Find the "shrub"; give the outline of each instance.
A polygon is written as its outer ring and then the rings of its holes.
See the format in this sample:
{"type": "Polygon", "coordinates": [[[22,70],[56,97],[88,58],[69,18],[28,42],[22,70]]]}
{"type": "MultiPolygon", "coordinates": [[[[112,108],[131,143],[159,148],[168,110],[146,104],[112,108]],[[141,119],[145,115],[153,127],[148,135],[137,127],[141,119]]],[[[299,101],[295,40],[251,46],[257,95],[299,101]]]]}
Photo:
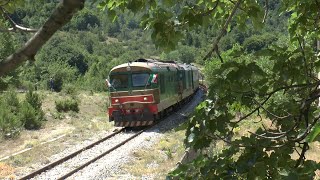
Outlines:
{"type": "Polygon", "coordinates": [[[274,35],[272,34],[266,33],[262,35],[254,35],[245,39],[243,43],[243,46],[246,51],[250,53],[255,52],[267,47],[270,44],[276,41],[277,41],[278,38],[274,35]]]}
{"type": "Polygon", "coordinates": [[[77,90],[75,86],[70,84],[67,84],[63,86],[63,90],[62,91],[66,94],[74,96],[76,95],[77,90]]]}
{"type": "Polygon", "coordinates": [[[40,98],[38,94],[33,92],[34,91],[30,90],[26,93],[26,102],[28,102],[33,108],[37,110],[41,110],[41,107],[42,103],[40,98]]]}
{"type": "Polygon", "coordinates": [[[2,110],[0,113],[0,129],[2,136],[4,136],[6,138],[11,138],[15,137],[19,135],[22,128],[22,123],[18,117],[10,112],[11,111],[6,110],[2,110]]]}
{"type": "Polygon", "coordinates": [[[6,108],[9,109],[10,112],[16,115],[17,115],[19,110],[20,104],[18,99],[17,94],[15,91],[11,90],[8,91],[8,92],[4,94],[3,99],[3,104],[6,104],[6,108]]]}
{"type": "Polygon", "coordinates": [[[77,112],[79,111],[78,102],[74,99],[63,99],[65,100],[61,100],[55,101],[56,108],[58,112],[62,112],[73,111],[77,112]]]}
{"type": "Polygon", "coordinates": [[[41,126],[44,119],[44,113],[41,108],[42,103],[40,98],[39,95],[31,90],[29,90],[26,95],[26,101],[22,104],[20,112],[20,118],[23,123],[24,123],[24,127],[29,130],[34,129],[39,129],[41,126]]]}
{"type": "Polygon", "coordinates": [[[35,129],[39,129],[41,127],[44,113],[43,115],[43,113],[42,110],[36,110],[32,105],[25,101],[22,105],[21,108],[20,112],[19,117],[21,121],[22,122],[23,122],[25,128],[29,130],[35,129]]]}
{"type": "Polygon", "coordinates": [[[4,95],[4,97],[0,99],[0,110],[1,108],[0,115],[0,134],[6,138],[11,138],[15,137],[20,134],[20,132],[22,128],[22,123],[18,117],[17,115],[20,105],[15,93],[13,92],[9,92],[4,95]],[[9,98],[11,97],[12,99],[9,98]]]}

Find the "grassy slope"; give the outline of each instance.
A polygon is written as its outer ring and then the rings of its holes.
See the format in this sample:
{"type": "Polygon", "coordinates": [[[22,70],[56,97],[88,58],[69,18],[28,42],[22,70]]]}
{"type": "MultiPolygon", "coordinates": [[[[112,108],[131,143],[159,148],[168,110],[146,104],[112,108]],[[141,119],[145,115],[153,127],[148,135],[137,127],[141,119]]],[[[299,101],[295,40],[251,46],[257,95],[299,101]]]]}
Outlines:
{"type": "MultiPolygon", "coordinates": [[[[90,138],[97,134],[102,133],[113,128],[112,123],[108,122],[108,118],[106,113],[107,105],[107,94],[105,93],[93,94],[82,92],[77,95],[80,110],[79,113],[70,112],[68,113],[58,113],[55,109],[55,100],[62,99],[66,96],[61,93],[43,92],[39,92],[43,99],[42,109],[44,110],[47,121],[44,124],[42,129],[35,131],[28,131],[26,130],[22,131],[20,136],[15,139],[10,140],[0,139],[0,158],[7,156],[25,149],[31,148],[33,149],[9,158],[0,163],[0,179],[18,172],[24,167],[29,166],[32,164],[41,163],[48,163],[48,158],[52,155],[60,152],[69,146],[70,146],[90,138]]],[[[21,97],[25,95],[20,94],[21,97]]]]}

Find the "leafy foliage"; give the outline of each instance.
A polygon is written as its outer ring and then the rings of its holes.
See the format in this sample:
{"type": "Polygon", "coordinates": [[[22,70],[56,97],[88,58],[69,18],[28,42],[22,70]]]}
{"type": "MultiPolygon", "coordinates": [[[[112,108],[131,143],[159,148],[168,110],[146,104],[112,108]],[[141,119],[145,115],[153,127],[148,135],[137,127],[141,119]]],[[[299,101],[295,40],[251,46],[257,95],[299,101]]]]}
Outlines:
{"type": "MultiPolygon", "coordinates": [[[[160,56],[164,59],[170,59],[188,62],[197,62],[205,65],[205,72],[209,87],[208,100],[199,105],[190,121],[186,136],[187,145],[201,151],[201,155],[191,163],[179,167],[169,176],[189,179],[194,178],[211,177],[215,179],[227,178],[242,179],[277,179],[312,178],[315,169],[319,168],[319,164],[304,158],[309,142],[318,141],[319,131],[319,112],[317,108],[317,100],[320,96],[318,87],[319,55],[315,43],[319,38],[319,10],[318,1],[278,1],[274,0],[262,1],[245,0],[231,1],[227,0],[159,1],[112,0],[99,0],[99,7],[107,11],[108,16],[86,9],[67,27],[48,43],[37,56],[35,66],[29,66],[21,72],[21,79],[35,84],[39,82],[44,89],[50,77],[54,77],[57,92],[68,84],[75,84],[83,88],[88,87],[94,90],[105,90],[102,84],[110,68],[138,56],[160,56]],[[257,124],[255,129],[240,137],[234,136],[234,130],[240,128],[241,123],[257,124]],[[218,141],[223,141],[229,145],[225,150],[212,155],[207,150],[218,141]],[[207,54],[211,62],[204,62],[199,59],[207,54]],[[300,153],[298,159],[293,159],[290,155],[296,152],[300,153]],[[176,48],[175,51],[161,53],[157,48],[168,51],[176,48]],[[136,29],[138,23],[147,31],[136,29]],[[156,47],[151,46],[149,35],[156,47]],[[212,52],[216,52],[218,56],[212,57],[212,52]],[[259,122],[254,121],[257,117],[261,118],[259,122]],[[97,20],[98,15],[101,19],[97,20]]],[[[44,10],[35,12],[30,15],[34,6],[40,7],[40,3],[28,3],[15,17],[22,23],[34,26],[41,24],[47,12],[55,3],[49,2],[44,4],[44,10]]],[[[55,102],[61,111],[78,107],[73,99],[65,102],[55,102]]],[[[0,116],[15,119],[14,110],[0,116]]],[[[18,39],[24,43],[28,36],[21,35],[18,39]]],[[[15,132],[15,128],[9,128],[8,133],[15,132]]],[[[25,111],[32,116],[28,106],[25,111]]],[[[13,110],[16,103],[10,103],[13,110]]],[[[12,123],[19,128],[19,123],[12,123]]]]}
{"type": "Polygon", "coordinates": [[[45,120],[44,115],[44,113],[41,108],[42,103],[40,98],[39,95],[31,90],[29,90],[26,95],[26,98],[25,102],[22,103],[21,110],[21,119],[23,123],[24,121],[24,126],[25,128],[30,130],[33,129],[39,129],[42,125],[42,121],[44,121],[45,120]]]}
{"type": "Polygon", "coordinates": [[[68,98],[69,99],[59,100],[55,101],[56,108],[58,112],[64,112],[71,111],[78,112],[79,110],[78,104],[77,100],[68,98]]]}
{"type": "MultiPolygon", "coordinates": [[[[210,57],[213,51],[218,53],[218,57],[211,58],[214,62],[206,62],[206,72],[209,84],[208,100],[200,105],[191,119],[186,138],[187,145],[202,151],[202,155],[190,164],[182,166],[172,173],[171,176],[189,179],[193,178],[210,177],[217,179],[225,178],[258,179],[274,178],[272,179],[312,178],[319,165],[312,161],[304,160],[308,145],[306,139],[312,130],[309,140],[315,140],[314,136],[318,136],[317,123],[320,117],[317,108],[317,100],[320,96],[318,87],[319,81],[317,76],[319,56],[314,44],[319,37],[319,24],[317,18],[308,18],[319,16],[318,1],[263,1],[239,0],[235,2],[226,0],[214,1],[201,0],[191,1],[180,1],[176,3],[172,1],[122,1],[104,0],[100,3],[101,9],[106,9],[112,18],[116,19],[116,12],[128,9],[134,12],[143,11],[142,26],[152,30],[152,40],[158,46],[168,50],[176,47],[185,30],[212,27],[221,30],[212,35],[216,38],[206,57],[210,57]],[[222,36],[232,30],[249,31],[261,29],[265,23],[275,23],[274,19],[270,21],[267,20],[269,16],[273,17],[280,14],[285,19],[289,18],[289,24],[285,23],[290,40],[279,42],[273,34],[259,34],[250,37],[243,33],[238,33],[236,37],[237,42],[230,38],[224,40],[226,53],[219,54],[219,46],[214,43],[223,42],[222,36]],[[233,130],[240,127],[240,123],[253,121],[254,117],[265,117],[257,123],[261,124],[246,136],[232,137],[233,130]],[[205,150],[218,140],[223,140],[231,146],[217,155],[207,154],[205,150]],[[300,153],[298,159],[292,159],[290,155],[296,151],[300,153]],[[230,46],[230,43],[238,43],[243,46],[230,46]],[[276,10],[268,15],[269,9],[276,10]],[[258,51],[254,54],[246,54],[258,51]],[[221,64],[216,62],[220,60],[221,64]]],[[[186,33],[187,37],[186,44],[193,45],[193,37],[186,33]]]]}
{"type": "Polygon", "coordinates": [[[26,102],[23,102],[21,106],[19,117],[23,123],[25,128],[29,130],[33,130],[38,129],[41,127],[43,118],[43,112],[38,110],[38,111],[30,104],[26,102]]]}
{"type": "Polygon", "coordinates": [[[20,102],[15,91],[11,90],[3,94],[3,95],[0,99],[0,110],[1,108],[0,117],[0,131],[3,136],[8,138],[12,138],[18,136],[23,128],[31,130],[40,128],[44,119],[44,113],[41,108],[41,101],[38,94],[34,93],[33,91],[29,91],[26,95],[25,101],[20,102]]]}
{"type": "MultiPolygon", "coordinates": [[[[183,166],[172,173],[171,176],[193,177],[240,178],[248,179],[261,178],[283,179],[302,178],[311,178],[315,176],[314,172],[320,165],[313,161],[307,160],[302,163],[306,152],[309,146],[306,138],[310,132],[311,128],[314,127],[309,142],[319,133],[315,125],[319,120],[319,116],[317,100],[319,96],[317,70],[318,58],[313,47],[314,35],[319,33],[314,31],[314,24],[309,26],[303,21],[291,21],[296,17],[294,12],[290,18],[289,33],[291,37],[289,42],[271,46],[265,50],[261,50],[268,42],[262,41],[256,36],[244,40],[244,47],[249,52],[258,51],[254,56],[241,53],[241,48],[236,47],[222,55],[225,62],[221,64],[214,62],[208,62],[206,68],[209,81],[209,89],[208,100],[198,107],[193,118],[191,119],[187,134],[189,146],[199,149],[206,149],[212,143],[218,140],[224,141],[231,146],[217,155],[206,154],[193,162],[198,164],[183,166]],[[249,131],[249,136],[232,137],[234,129],[239,128],[241,123],[247,121],[253,121],[253,116],[263,117],[267,119],[258,121],[260,125],[255,131],[249,131]],[[297,151],[301,152],[298,159],[293,159],[290,155],[297,151]],[[303,37],[296,32],[304,24],[303,37]],[[293,26],[297,26],[295,30],[290,30],[293,26]],[[237,118],[237,112],[240,112],[241,116],[237,118]],[[181,173],[184,171],[196,173],[181,173]],[[272,123],[268,127],[268,121],[272,123]]],[[[299,5],[286,1],[282,6],[303,16],[302,10],[299,5]]],[[[317,5],[309,1],[308,5],[317,5]]]]}
{"type": "Polygon", "coordinates": [[[0,114],[0,127],[1,133],[4,137],[8,138],[12,138],[17,136],[18,135],[19,135],[23,125],[21,121],[18,116],[19,114],[20,104],[17,95],[14,91],[9,91],[1,97],[0,106],[1,109],[0,114]]]}

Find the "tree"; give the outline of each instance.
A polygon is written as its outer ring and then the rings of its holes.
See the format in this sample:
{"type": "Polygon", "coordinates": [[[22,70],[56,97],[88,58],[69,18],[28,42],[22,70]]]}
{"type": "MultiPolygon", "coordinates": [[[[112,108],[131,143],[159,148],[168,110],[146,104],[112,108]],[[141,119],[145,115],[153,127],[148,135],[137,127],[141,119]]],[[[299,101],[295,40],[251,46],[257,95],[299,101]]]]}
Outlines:
{"type": "Polygon", "coordinates": [[[75,25],[76,29],[82,31],[89,30],[89,26],[90,27],[100,26],[100,21],[97,16],[96,16],[91,12],[87,9],[83,10],[78,14],[74,20],[73,25],[74,27],[75,25]]]}
{"type": "MultiPolygon", "coordinates": [[[[169,50],[175,48],[185,31],[197,27],[205,28],[209,26],[220,29],[203,59],[210,60],[206,63],[208,79],[210,78],[208,99],[197,107],[194,115],[190,120],[186,140],[187,144],[200,151],[201,155],[190,164],[180,166],[171,176],[180,176],[180,178],[200,177],[221,178],[241,178],[245,179],[262,178],[289,179],[303,177],[311,178],[319,166],[316,162],[305,159],[305,155],[312,141],[316,141],[320,131],[319,113],[317,100],[320,96],[319,83],[317,72],[320,68],[319,53],[315,47],[315,42],[320,36],[319,27],[320,3],[316,1],[293,1],[287,0],[280,2],[268,0],[259,1],[247,0],[232,1],[228,0],[203,0],[187,1],[181,0],[176,5],[174,1],[126,1],[104,0],[100,4],[101,8],[105,8],[111,17],[115,20],[117,12],[128,9],[135,13],[141,11],[143,15],[142,26],[151,29],[153,42],[159,47],[169,50]],[[261,29],[268,18],[270,8],[280,7],[275,12],[279,15],[290,17],[287,26],[289,41],[273,42],[269,48],[253,54],[245,54],[241,47],[236,46],[229,51],[221,54],[219,50],[219,43],[223,36],[236,27],[243,31],[248,26],[252,26],[256,29],[261,29]],[[259,126],[253,131],[247,132],[248,136],[233,137],[232,135],[241,124],[252,121],[257,118],[259,126]],[[207,153],[207,148],[219,140],[224,142],[230,146],[219,153],[213,154],[207,153]],[[298,151],[298,158],[293,160],[290,155],[298,151]],[[215,51],[216,57],[212,56],[215,51]]],[[[258,50],[265,46],[261,46],[258,50]]]]}
{"type": "MultiPolygon", "coordinates": [[[[2,76],[18,67],[20,65],[27,60],[33,60],[35,55],[39,50],[50,38],[54,33],[68,22],[69,22],[75,13],[83,8],[85,0],[62,0],[58,5],[49,18],[44,24],[24,46],[8,57],[2,61],[0,61],[0,76],[2,76]]],[[[10,1],[8,0],[1,5],[1,9],[2,13],[5,19],[9,21],[12,27],[7,30],[10,31],[20,31],[33,32],[36,30],[28,28],[25,28],[16,24],[8,15],[7,11],[12,11],[17,4],[22,2],[20,0],[10,1]]]]}
{"type": "MultiPolygon", "coordinates": [[[[127,9],[135,13],[141,13],[142,18],[141,26],[152,31],[151,37],[156,46],[168,50],[175,48],[183,37],[186,31],[194,29],[219,29],[211,40],[212,44],[203,59],[207,60],[206,64],[207,78],[211,80],[209,84],[209,93],[206,101],[199,106],[190,121],[187,133],[187,144],[201,151],[201,155],[190,164],[182,166],[171,174],[173,176],[188,177],[245,178],[279,178],[311,177],[319,166],[314,161],[304,160],[310,142],[316,141],[320,131],[319,114],[317,107],[317,103],[320,93],[318,87],[320,82],[316,74],[320,67],[319,58],[319,53],[315,47],[315,41],[320,38],[319,25],[319,1],[295,1],[285,0],[281,2],[274,0],[264,0],[260,1],[248,0],[198,0],[190,1],[184,0],[176,1],[100,0],[100,8],[105,9],[111,18],[117,23],[117,15],[127,9]],[[221,53],[219,46],[221,38],[236,28],[243,31],[249,26],[260,30],[268,20],[270,9],[279,7],[276,13],[289,18],[287,26],[288,41],[278,41],[268,48],[254,54],[245,54],[242,47],[234,46],[231,50],[221,53]],[[254,131],[247,132],[248,136],[232,137],[233,133],[244,123],[260,117],[263,117],[254,131]],[[221,152],[214,154],[207,153],[208,147],[220,139],[230,146],[221,152]],[[298,159],[292,159],[290,155],[295,151],[299,153],[298,159]]],[[[48,39],[61,27],[70,20],[74,13],[83,8],[84,0],[63,0],[52,15],[27,44],[0,63],[0,76],[12,70],[28,59],[32,59],[35,54],[48,39]]],[[[14,5],[22,0],[15,0],[2,4],[2,13],[11,26],[8,30],[33,31],[33,29],[21,27],[13,22],[6,14],[14,5]]],[[[117,32],[118,24],[109,30],[117,32]]],[[[282,25],[277,25],[273,22],[280,30],[282,25]]]]}

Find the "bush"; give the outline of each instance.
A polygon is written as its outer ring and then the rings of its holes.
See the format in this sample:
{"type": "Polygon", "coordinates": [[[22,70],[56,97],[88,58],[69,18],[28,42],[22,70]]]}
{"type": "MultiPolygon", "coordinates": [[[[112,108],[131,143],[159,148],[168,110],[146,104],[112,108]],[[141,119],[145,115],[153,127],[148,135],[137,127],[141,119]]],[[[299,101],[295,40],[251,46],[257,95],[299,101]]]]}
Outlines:
{"type": "Polygon", "coordinates": [[[41,110],[41,107],[42,103],[40,98],[38,94],[33,92],[34,91],[30,90],[26,93],[26,100],[33,108],[37,110],[41,110]]]}
{"type": "Polygon", "coordinates": [[[5,103],[7,107],[5,108],[9,109],[10,112],[16,115],[18,114],[20,105],[17,95],[16,91],[10,90],[8,92],[4,94],[3,103],[4,105],[5,103]]]}
{"type": "Polygon", "coordinates": [[[15,137],[19,135],[22,128],[22,123],[19,118],[8,109],[7,110],[3,104],[1,104],[0,109],[1,107],[0,116],[0,133],[6,138],[11,138],[15,137]]]}
{"type": "Polygon", "coordinates": [[[25,101],[22,103],[19,102],[16,92],[12,91],[5,93],[3,97],[0,101],[0,129],[1,133],[4,137],[11,138],[17,136],[20,132],[23,127],[27,129],[39,129],[41,126],[44,119],[44,113],[41,108],[42,103],[40,99],[39,95],[30,90],[27,92],[25,101]]]}
{"type": "Polygon", "coordinates": [[[29,90],[26,95],[26,101],[22,104],[20,112],[20,117],[22,122],[24,122],[24,127],[29,130],[34,129],[39,129],[41,126],[44,119],[44,113],[41,108],[42,103],[40,98],[38,94],[33,92],[32,90],[29,90]]]}
{"type": "Polygon", "coordinates": [[[245,39],[243,43],[243,47],[244,47],[246,51],[250,53],[255,52],[267,47],[270,44],[276,41],[277,41],[277,37],[274,35],[266,33],[267,34],[259,35],[254,35],[245,39]]]}
{"type": "Polygon", "coordinates": [[[74,99],[63,99],[65,100],[61,100],[55,101],[56,108],[58,112],[63,112],[72,111],[79,112],[78,102],[74,99]]]}
{"type": "Polygon", "coordinates": [[[75,96],[77,92],[77,90],[75,86],[70,84],[65,84],[67,85],[64,85],[62,90],[65,94],[75,96]]]}
{"type": "Polygon", "coordinates": [[[21,108],[19,117],[20,119],[23,123],[25,128],[29,130],[35,129],[39,129],[41,127],[43,118],[44,115],[42,110],[36,110],[32,105],[25,101],[22,105],[21,108]]]}
{"type": "Polygon", "coordinates": [[[5,93],[3,97],[0,100],[0,110],[1,108],[0,115],[0,131],[1,135],[7,138],[9,138],[16,137],[20,132],[22,128],[23,124],[19,118],[18,119],[18,115],[20,107],[19,101],[17,97],[17,95],[14,91],[10,91],[6,93],[5,93]]]}

